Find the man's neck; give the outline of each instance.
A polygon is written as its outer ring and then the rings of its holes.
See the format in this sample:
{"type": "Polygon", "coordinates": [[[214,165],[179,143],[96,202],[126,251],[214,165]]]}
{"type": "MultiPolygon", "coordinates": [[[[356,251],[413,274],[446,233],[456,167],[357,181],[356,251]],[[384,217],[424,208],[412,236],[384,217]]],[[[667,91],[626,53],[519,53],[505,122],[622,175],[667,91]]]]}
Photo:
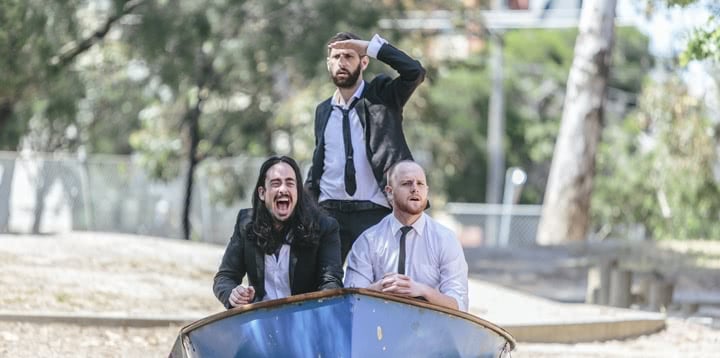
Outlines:
{"type": "Polygon", "coordinates": [[[285,229],[285,223],[283,222],[279,222],[274,220],[273,225],[274,230],[279,233],[283,233],[285,229]]]}
{"type": "Polygon", "coordinates": [[[342,98],[346,104],[350,104],[353,97],[353,96],[362,82],[363,81],[361,77],[358,80],[352,87],[348,88],[343,88],[337,87],[337,90],[342,98]]]}
{"type": "Polygon", "coordinates": [[[398,221],[403,225],[406,226],[410,226],[416,222],[422,215],[422,213],[416,214],[412,214],[405,212],[404,212],[397,210],[393,210],[393,214],[398,221]]]}

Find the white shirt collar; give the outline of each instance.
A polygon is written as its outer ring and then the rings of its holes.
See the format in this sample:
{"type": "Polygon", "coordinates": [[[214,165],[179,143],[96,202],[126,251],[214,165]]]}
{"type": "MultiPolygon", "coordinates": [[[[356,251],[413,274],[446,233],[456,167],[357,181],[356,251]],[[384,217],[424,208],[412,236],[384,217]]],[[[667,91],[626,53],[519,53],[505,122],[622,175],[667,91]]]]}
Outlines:
{"type": "MultiPolygon", "coordinates": [[[[418,236],[422,236],[423,231],[426,223],[425,213],[422,213],[420,217],[411,225],[418,236]]],[[[391,213],[392,218],[391,219],[390,224],[393,235],[396,235],[404,225],[396,218],[394,214],[391,213]]]]}
{"type": "Polygon", "coordinates": [[[360,84],[354,93],[349,102],[345,102],[343,98],[340,94],[339,90],[336,90],[332,98],[331,104],[334,106],[339,106],[343,108],[347,108],[350,104],[354,98],[360,98],[363,92],[365,85],[365,81],[361,79],[360,84]]]}

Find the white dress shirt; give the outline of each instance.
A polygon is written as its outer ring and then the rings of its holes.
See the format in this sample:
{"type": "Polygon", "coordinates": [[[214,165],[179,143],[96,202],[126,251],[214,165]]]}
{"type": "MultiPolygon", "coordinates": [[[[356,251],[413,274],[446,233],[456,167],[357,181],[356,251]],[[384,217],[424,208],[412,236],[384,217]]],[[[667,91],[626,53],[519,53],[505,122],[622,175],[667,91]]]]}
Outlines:
{"type": "Polygon", "coordinates": [[[265,255],[265,273],[264,282],[266,294],[263,298],[262,301],[288,297],[291,296],[291,291],[289,279],[289,273],[290,245],[286,244],[283,244],[277,257],[273,254],[269,255],[265,255]]]}
{"type": "MultiPolygon", "coordinates": [[[[345,190],[344,178],[345,166],[345,150],[342,127],[343,117],[341,108],[347,109],[355,98],[361,98],[365,85],[363,80],[351,98],[347,103],[337,90],[333,96],[331,103],[333,107],[324,133],[325,151],[323,166],[323,173],[320,179],[320,189],[319,202],[330,199],[341,200],[367,200],[389,208],[389,204],[382,190],[378,185],[367,157],[364,129],[355,108],[349,111],[350,130],[353,150],[353,162],[356,172],[356,178],[357,188],[355,194],[350,197],[345,190]]],[[[376,34],[369,43],[367,52],[368,56],[375,58],[380,48],[386,41],[376,34]]]]}
{"type": "MultiPolygon", "coordinates": [[[[415,281],[437,289],[441,293],[457,300],[459,310],[468,311],[468,268],[461,245],[452,231],[438,223],[424,212],[419,219],[412,225],[413,229],[406,235],[406,274],[415,281]]],[[[387,273],[396,273],[398,266],[400,230],[403,226],[392,213],[391,213],[374,226],[365,231],[354,244],[349,254],[344,287],[366,288],[379,280],[387,273]]]]}

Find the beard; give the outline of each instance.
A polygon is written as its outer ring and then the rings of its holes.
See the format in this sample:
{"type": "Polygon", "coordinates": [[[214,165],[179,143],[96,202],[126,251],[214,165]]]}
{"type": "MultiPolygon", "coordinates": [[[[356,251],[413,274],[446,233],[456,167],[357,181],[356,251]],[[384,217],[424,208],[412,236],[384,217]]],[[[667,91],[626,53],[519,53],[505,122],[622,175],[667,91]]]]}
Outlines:
{"type": "Polygon", "coordinates": [[[359,78],[361,70],[361,66],[359,64],[354,71],[351,72],[343,71],[349,75],[345,79],[341,79],[337,77],[337,73],[335,74],[331,74],[332,79],[335,85],[339,88],[352,88],[357,82],[359,78]]]}
{"type": "Polygon", "coordinates": [[[416,202],[394,201],[392,205],[396,208],[395,209],[408,214],[415,215],[422,213],[425,209],[427,205],[427,199],[416,202]]]}

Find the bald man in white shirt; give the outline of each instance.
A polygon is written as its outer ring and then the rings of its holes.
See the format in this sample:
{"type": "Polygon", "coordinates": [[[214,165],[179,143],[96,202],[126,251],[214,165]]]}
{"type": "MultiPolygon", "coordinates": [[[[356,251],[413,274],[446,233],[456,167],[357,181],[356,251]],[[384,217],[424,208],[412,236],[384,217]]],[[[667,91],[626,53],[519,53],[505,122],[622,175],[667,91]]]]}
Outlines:
{"type": "Polygon", "coordinates": [[[431,303],[463,311],[468,310],[468,268],[461,245],[452,231],[440,224],[423,212],[427,204],[429,190],[423,169],[414,161],[400,161],[389,170],[386,191],[393,205],[393,211],[376,225],[363,232],[353,246],[348,257],[348,263],[345,281],[345,287],[367,288],[385,293],[407,297],[424,299],[431,303]]]}

